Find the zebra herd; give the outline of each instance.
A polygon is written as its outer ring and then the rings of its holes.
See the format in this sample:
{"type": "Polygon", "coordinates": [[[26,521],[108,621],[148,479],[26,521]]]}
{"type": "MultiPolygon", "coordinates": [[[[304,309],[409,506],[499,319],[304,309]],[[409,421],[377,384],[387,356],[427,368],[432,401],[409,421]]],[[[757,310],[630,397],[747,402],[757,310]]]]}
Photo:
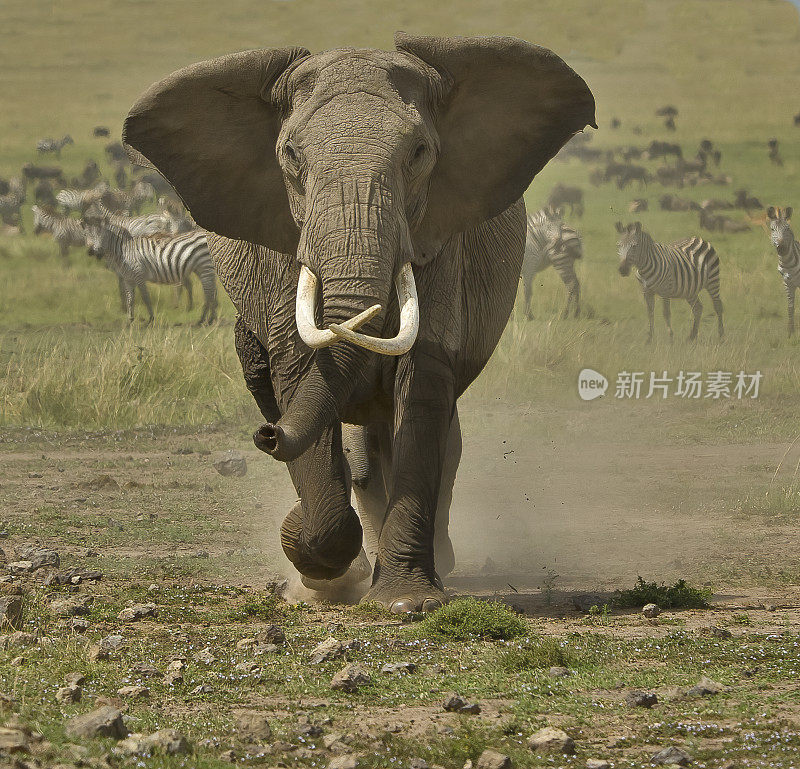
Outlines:
{"type": "MultiPolygon", "coordinates": [[[[685,299],[693,312],[689,340],[696,340],[703,307],[699,299],[700,291],[707,290],[717,317],[719,338],[724,337],[723,306],[720,296],[720,266],[718,254],[709,242],[697,236],[667,244],[658,242],[637,222],[625,225],[618,221],[616,227],[618,233],[619,271],[624,278],[635,268],[646,305],[649,323],[648,342],[653,340],[655,296],[662,297],[665,324],[672,340],[670,299],[685,299]]],[[[582,243],[579,233],[563,221],[563,209],[548,206],[528,216],[525,255],[522,271],[525,309],[528,319],[532,318],[531,307],[532,283],[535,275],[552,265],[567,288],[567,302],[561,317],[567,318],[573,303],[575,318],[580,313],[580,284],[575,271],[575,262],[583,256],[582,243]]],[[[795,292],[800,288],[800,242],[795,237],[790,225],[792,208],[768,207],[766,214],[772,242],[778,253],[778,270],[782,278],[787,298],[789,336],[794,333],[795,292]]]]}

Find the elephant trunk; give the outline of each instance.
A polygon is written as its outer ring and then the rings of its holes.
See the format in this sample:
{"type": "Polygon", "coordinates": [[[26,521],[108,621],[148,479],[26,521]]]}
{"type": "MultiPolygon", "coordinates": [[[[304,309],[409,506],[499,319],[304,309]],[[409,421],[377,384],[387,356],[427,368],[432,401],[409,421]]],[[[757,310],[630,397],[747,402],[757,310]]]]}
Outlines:
{"type": "MultiPolygon", "coordinates": [[[[298,295],[313,292],[313,307],[310,319],[317,333],[326,333],[331,327],[355,334],[352,320],[360,316],[358,325],[365,334],[380,336],[386,325],[394,278],[404,260],[403,247],[408,239],[399,236],[407,227],[404,216],[381,204],[391,200],[391,195],[371,178],[327,186],[311,200],[307,209],[315,214],[305,222],[298,251],[301,273],[298,295]],[[302,274],[310,274],[314,280],[303,283],[302,274]]],[[[337,337],[316,349],[310,370],[297,389],[278,423],[263,425],[254,437],[257,447],[281,461],[293,461],[315,443],[328,425],[340,420],[342,411],[367,369],[370,352],[359,340],[344,340],[337,337]]]]}

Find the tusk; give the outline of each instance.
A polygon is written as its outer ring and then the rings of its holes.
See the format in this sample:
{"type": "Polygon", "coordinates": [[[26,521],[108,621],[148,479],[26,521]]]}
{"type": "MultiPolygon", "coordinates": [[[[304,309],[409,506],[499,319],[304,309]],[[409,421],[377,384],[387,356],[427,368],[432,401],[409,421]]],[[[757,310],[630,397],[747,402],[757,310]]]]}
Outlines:
{"type": "Polygon", "coordinates": [[[389,339],[368,336],[360,333],[348,327],[348,323],[338,324],[331,324],[329,328],[338,338],[348,341],[376,353],[395,356],[404,354],[409,351],[416,341],[419,328],[419,308],[418,299],[412,266],[410,262],[405,262],[395,278],[395,283],[400,309],[400,327],[396,337],[389,339]]]}
{"type": "MultiPolygon", "coordinates": [[[[330,330],[319,329],[316,325],[316,302],[318,279],[305,265],[301,265],[301,269],[298,284],[296,302],[296,323],[299,334],[304,343],[314,349],[321,349],[339,341],[339,337],[330,330]]],[[[341,324],[342,328],[352,332],[367,322],[382,310],[381,305],[377,304],[341,324]]]]}

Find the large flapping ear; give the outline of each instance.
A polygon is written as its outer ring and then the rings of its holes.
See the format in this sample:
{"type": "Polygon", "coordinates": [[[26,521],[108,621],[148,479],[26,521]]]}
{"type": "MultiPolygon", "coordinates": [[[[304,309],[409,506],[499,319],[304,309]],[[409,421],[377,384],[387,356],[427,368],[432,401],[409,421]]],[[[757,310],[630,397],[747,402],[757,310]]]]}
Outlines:
{"type": "Polygon", "coordinates": [[[399,32],[394,39],[399,51],[415,56],[440,73],[449,88],[434,116],[441,146],[439,160],[431,176],[425,217],[415,234],[415,246],[423,251],[422,258],[430,258],[452,234],[463,231],[501,213],[521,197],[533,178],[573,134],[590,125],[596,128],[594,97],[586,84],[566,63],[549,50],[512,37],[485,37],[453,38],[414,36],[399,32]]]}
{"type": "Polygon", "coordinates": [[[275,81],[293,62],[309,54],[303,47],[247,51],[195,64],[178,71],[148,89],[132,108],[124,124],[123,139],[134,162],[149,161],[174,187],[197,223],[202,227],[229,238],[249,241],[285,253],[293,253],[299,237],[298,229],[291,215],[282,173],[276,158],[275,146],[280,128],[280,116],[270,97],[270,90],[275,81]]]}

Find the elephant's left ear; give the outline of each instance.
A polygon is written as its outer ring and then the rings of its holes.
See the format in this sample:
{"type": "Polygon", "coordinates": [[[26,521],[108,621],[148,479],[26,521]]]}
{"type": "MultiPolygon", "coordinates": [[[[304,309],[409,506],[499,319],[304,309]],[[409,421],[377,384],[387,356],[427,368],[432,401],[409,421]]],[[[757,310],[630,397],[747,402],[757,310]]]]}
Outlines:
{"type": "Polygon", "coordinates": [[[471,228],[503,211],[521,197],[533,178],[572,135],[589,125],[596,128],[594,97],[583,79],[552,51],[511,37],[439,38],[396,33],[395,43],[398,50],[415,56],[439,72],[449,88],[435,115],[441,147],[439,160],[430,180],[426,216],[416,234],[417,246],[435,252],[452,234],[471,228]]]}

